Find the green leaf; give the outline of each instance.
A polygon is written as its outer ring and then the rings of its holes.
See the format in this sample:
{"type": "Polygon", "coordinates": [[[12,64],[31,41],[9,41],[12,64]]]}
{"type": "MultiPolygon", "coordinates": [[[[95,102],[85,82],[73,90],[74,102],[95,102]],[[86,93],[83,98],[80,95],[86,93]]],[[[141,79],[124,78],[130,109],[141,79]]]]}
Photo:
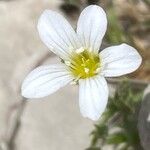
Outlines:
{"type": "Polygon", "coordinates": [[[123,42],[127,42],[127,40],[126,35],[125,35],[120,23],[115,13],[114,9],[110,8],[112,9],[109,9],[107,10],[108,14],[108,22],[109,22],[108,26],[108,30],[106,34],[106,39],[108,43],[113,44],[118,44],[123,42]]]}
{"type": "Polygon", "coordinates": [[[102,150],[98,147],[92,147],[87,149],[85,150],[102,150]]]}
{"type": "Polygon", "coordinates": [[[107,139],[107,143],[110,144],[118,144],[125,143],[127,140],[127,138],[125,134],[123,133],[115,133],[117,134],[110,135],[107,139]]]}
{"type": "MultiPolygon", "coordinates": [[[[120,144],[124,143],[128,147],[132,147],[136,150],[137,150],[137,147],[141,147],[140,142],[137,125],[138,123],[138,114],[141,103],[143,91],[138,91],[138,92],[132,89],[130,83],[127,81],[123,81],[118,87],[115,94],[113,98],[109,98],[107,109],[103,115],[102,118],[99,123],[95,125],[95,129],[91,132],[92,138],[91,147],[89,148],[97,147],[101,142],[101,146],[107,144],[111,144],[115,146],[117,146],[120,144]],[[111,135],[109,131],[113,128],[118,127],[122,130],[121,131],[116,133],[112,134],[111,135]]],[[[126,147],[125,149],[122,150],[126,150],[126,147]]]]}

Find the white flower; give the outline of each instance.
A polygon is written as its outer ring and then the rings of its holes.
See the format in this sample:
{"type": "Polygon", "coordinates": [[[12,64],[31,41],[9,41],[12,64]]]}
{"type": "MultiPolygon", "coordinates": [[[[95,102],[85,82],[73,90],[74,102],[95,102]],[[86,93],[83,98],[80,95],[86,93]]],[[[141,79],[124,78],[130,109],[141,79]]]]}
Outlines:
{"type": "Polygon", "coordinates": [[[130,73],[136,70],[140,65],[142,60],[141,57],[136,50],[132,47],[126,44],[122,44],[117,46],[112,46],[107,48],[103,50],[99,53],[100,46],[105,33],[107,28],[107,20],[106,15],[104,11],[101,7],[95,5],[91,5],[84,9],[81,14],[78,21],[77,25],[77,29],[76,33],[66,19],[56,12],[49,10],[45,10],[41,16],[38,23],[38,28],[39,34],[42,40],[52,52],[53,52],[61,58],[63,63],[59,64],[55,64],[51,65],[38,67],[29,74],[23,83],[22,88],[22,96],[29,98],[38,98],[46,96],[56,91],[60,88],[71,82],[79,82],[79,102],[80,110],[83,116],[89,118],[93,120],[97,120],[101,115],[104,111],[106,107],[108,99],[108,89],[106,81],[104,77],[114,77],[119,76],[130,73]]]}

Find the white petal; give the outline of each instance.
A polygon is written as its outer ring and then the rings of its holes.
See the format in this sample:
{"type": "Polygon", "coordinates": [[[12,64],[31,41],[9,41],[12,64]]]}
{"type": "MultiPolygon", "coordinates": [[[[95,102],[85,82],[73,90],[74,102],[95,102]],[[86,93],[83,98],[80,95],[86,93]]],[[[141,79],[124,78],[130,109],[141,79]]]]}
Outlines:
{"type": "Polygon", "coordinates": [[[26,78],[23,83],[22,88],[22,95],[27,98],[38,98],[46,96],[56,91],[60,88],[64,86],[68,83],[73,80],[73,79],[69,72],[64,65],[60,65],[56,64],[57,65],[42,66],[37,68],[30,73],[26,78]]]}
{"type": "Polygon", "coordinates": [[[77,34],[78,34],[80,39],[82,43],[82,46],[86,48],[90,48],[93,51],[98,52],[102,41],[102,39],[106,31],[107,27],[107,20],[106,15],[104,11],[101,7],[95,5],[91,5],[91,6],[86,7],[82,12],[79,18],[77,26],[77,34]]]}
{"type": "Polygon", "coordinates": [[[64,59],[68,58],[68,55],[71,48],[75,48],[76,49],[80,47],[79,44],[79,40],[78,42],[77,36],[75,32],[71,26],[65,18],[56,12],[49,10],[45,10],[41,16],[38,22],[38,28],[39,34],[42,40],[50,49],[52,51],[59,56],[64,59]]]}
{"type": "Polygon", "coordinates": [[[102,74],[106,77],[112,77],[119,76],[130,73],[136,70],[141,65],[142,59],[137,50],[130,46],[126,44],[120,44],[122,45],[109,47],[101,51],[100,55],[101,61],[103,68],[102,74]]]}
{"type": "Polygon", "coordinates": [[[105,109],[107,104],[108,98],[108,89],[106,81],[103,77],[99,76],[96,76],[96,77],[84,79],[79,80],[79,102],[80,110],[83,116],[86,117],[87,117],[93,120],[96,120],[101,116],[105,109]]]}

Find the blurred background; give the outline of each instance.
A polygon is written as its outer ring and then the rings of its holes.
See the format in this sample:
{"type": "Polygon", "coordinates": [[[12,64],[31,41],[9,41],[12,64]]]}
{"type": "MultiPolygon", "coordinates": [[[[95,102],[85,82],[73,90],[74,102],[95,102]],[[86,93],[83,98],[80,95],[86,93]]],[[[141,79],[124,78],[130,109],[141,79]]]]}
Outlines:
{"type": "Polygon", "coordinates": [[[0,0],[0,150],[62,150],[138,150],[150,150],[150,85],[150,22],[150,0],[0,0]],[[40,15],[45,9],[51,9],[61,13],[68,19],[75,29],[80,12],[87,6],[92,4],[97,4],[104,8],[107,14],[108,20],[108,28],[102,44],[102,48],[126,42],[136,48],[143,57],[143,62],[140,68],[135,72],[123,78],[108,79],[110,92],[110,97],[108,106],[106,111],[100,120],[96,122],[83,118],[80,113],[78,103],[78,87],[70,85],[47,97],[38,100],[28,101],[21,97],[20,90],[21,83],[27,74],[34,68],[42,64],[54,63],[60,61],[54,54],[50,52],[47,48],[41,41],[38,35],[37,28],[37,22],[40,15]]]}

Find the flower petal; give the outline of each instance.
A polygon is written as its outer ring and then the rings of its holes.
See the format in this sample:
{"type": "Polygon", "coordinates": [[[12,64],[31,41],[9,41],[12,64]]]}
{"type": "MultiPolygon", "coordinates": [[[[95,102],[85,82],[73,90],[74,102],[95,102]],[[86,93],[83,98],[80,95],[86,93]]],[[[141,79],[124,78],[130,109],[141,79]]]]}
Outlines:
{"type": "Polygon", "coordinates": [[[102,63],[103,68],[102,69],[102,74],[107,77],[112,77],[119,76],[130,73],[136,70],[141,65],[142,59],[137,50],[130,46],[126,44],[122,44],[118,46],[115,46],[109,47],[100,52],[100,56],[102,63]]]}
{"type": "Polygon", "coordinates": [[[77,34],[78,34],[80,39],[82,43],[82,46],[86,48],[90,48],[93,51],[98,52],[102,41],[102,39],[106,31],[107,27],[107,20],[106,15],[104,11],[101,7],[95,5],[91,5],[87,7],[82,11],[82,12],[79,18],[77,26],[77,34]]]}
{"type": "Polygon", "coordinates": [[[42,66],[37,68],[30,73],[26,78],[23,83],[22,88],[22,94],[24,97],[31,98],[38,98],[46,96],[56,91],[60,88],[64,86],[68,83],[73,80],[73,79],[69,72],[64,65],[60,65],[56,64],[57,65],[42,66]]]}
{"type": "Polygon", "coordinates": [[[93,120],[96,120],[101,116],[105,109],[107,104],[108,98],[108,89],[106,81],[103,77],[99,76],[96,76],[96,77],[84,79],[79,80],[79,100],[80,110],[83,116],[86,117],[87,117],[93,120]]]}
{"type": "Polygon", "coordinates": [[[52,51],[59,56],[64,59],[68,58],[69,50],[73,48],[76,49],[80,47],[79,44],[79,40],[78,42],[77,36],[75,32],[71,26],[65,18],[56,12],[49,10],[45,10],[41,16],[38,22],[38,28],[39,34],[42,40],[48,47],[52,51]]]}

